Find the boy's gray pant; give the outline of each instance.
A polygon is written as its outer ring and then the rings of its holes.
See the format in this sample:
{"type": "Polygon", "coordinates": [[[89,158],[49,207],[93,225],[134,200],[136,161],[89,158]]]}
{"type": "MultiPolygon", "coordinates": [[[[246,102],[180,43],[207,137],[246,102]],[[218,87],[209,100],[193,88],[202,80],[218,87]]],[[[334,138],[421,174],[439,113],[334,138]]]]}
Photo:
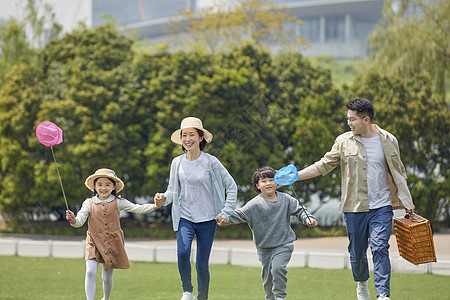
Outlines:
{"type": "Polygon", "coordinates": [[[291,258],[292,253],[294,249],[293,242],[281,246],[269,249],[264,249],[258,248],[257,251],[262,267],[262,275],[263,287],[266,295],[265,299],[267,300],[284,299],[287,295],[286,291],[287,283],[287,265],[291,258]]]}

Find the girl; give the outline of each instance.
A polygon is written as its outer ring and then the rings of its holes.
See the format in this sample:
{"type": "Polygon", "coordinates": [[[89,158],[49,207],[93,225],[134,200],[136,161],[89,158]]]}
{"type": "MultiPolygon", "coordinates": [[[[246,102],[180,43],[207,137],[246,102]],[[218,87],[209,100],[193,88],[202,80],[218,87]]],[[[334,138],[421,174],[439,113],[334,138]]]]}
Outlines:
{"type": "Polygon", "coordinates": [[[227,220],[236,206],[237,188],[236,184],[231,176],[217,158],[202,151],[207,143],[211,142],[213,136],[210,132],[203,128],[202,121],[194,117],[188,117],[182,120],[180,128],[172,134],[171,139],[174,143],[182,145],[182,149],[186,153],[173,159],[171,167],[168,190],[163,194],[157,193],[154,201],[165,200],[164,205],[172,204],[172,217],[173,227],[177,234],[177,245],[178,267],[182,283],[183,293],[181,300],[195,300],[191,278],[191,269],[190,258],[192,242],[195,234],[197,239],[197,252],[196,263],[198,287],[198,300],[208,299],[208,294],[210,277],[208,264],[216,228],[215,218],[220,217],[227,220]]]}
{"type": "Polygon", "coordinates": [[[124,246],[124,237],[123,232],[120,226],[119,214],[121,210],[133,213],[144,214],[161,207],[162,201],[155,201],[155,204],[144,204],[142,205],[134,204],[123,198],[117,196],[116,194],[122,190],[124,185],[121,179],[117,177],[114,171],[109,169],[98,169],[95,173],[86,179],[85,184],[94,194],[93,198],[88,198],[83,202],[82,207],[76,217],[71,210],[66,212],[66,217],[71,223],[73,227],[78,228],[82,226],[89,217],[86,241],[86,255],[85,253],[86,266],[85,289],[87,300],[93,300],[95,295],[95,281],[97,269],[99,263],[103,264],[102,270],[103,288],[104,296],[101,300],[109,300],[111,294],[113,283],[113,269],[126,269],[130,267],[129,261],[124,246]]]}

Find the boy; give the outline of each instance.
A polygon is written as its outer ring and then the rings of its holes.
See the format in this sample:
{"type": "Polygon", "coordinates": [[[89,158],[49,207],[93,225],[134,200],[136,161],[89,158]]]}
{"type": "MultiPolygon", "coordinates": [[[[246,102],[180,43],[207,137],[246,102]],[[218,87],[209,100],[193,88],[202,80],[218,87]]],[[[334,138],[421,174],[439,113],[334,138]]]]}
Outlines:
{"type": "Polygon", "coordinates": [[[217,220],[220,226],[225,226],[228,224],[235,224],[243,222],[247,222],[253,234],[253,238],[262,267],[262,277],[266,300],[277,300],[286,298],[287,276],[287,267],[294,249],[293,242],[296,238],[295,234],[290,225],[290,216],[295,215],[306,225],[312,227],[316,227],[316,221],[314,217],[301,207],[296,199],[285,193],[275,191],[279,186],[275,183],[274,178],[276,171],[270,167],[266,166],[256,170],[252,177],[252,181],[255,191],[261,194],[252,199],[241,208],[237,209],[232,213],[228,222],[220,217],[217,220]]]}

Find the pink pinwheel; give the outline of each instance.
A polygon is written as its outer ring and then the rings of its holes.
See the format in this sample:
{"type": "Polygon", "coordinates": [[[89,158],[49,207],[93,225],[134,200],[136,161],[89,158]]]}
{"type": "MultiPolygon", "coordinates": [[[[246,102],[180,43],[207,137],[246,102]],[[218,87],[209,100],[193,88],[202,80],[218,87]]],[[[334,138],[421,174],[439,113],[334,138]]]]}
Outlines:
{"type": "Polygon", "coordinates": [[[57,163],[55,155],[53,150],[53,146],[59,144],[63,142],[63,131],[55,124],[49,121],[44,121],[37,125],[36,132],[36,137],[40,143],[51,148],[52,153],[56,167],[59,178],[60,183],[66,206],[67,210],[69,210],[62,182],[57,163]]]}
{"type": "Polygon", "coordinates": [[[63,132],[58,126],[51,122],[47,121],[43,121],[37,126],[36,131],[36,136],[40,143],[44,144],[43,145],[51,147],[57,144],[58,144],[62,143],[63,139],[63,132]]]}

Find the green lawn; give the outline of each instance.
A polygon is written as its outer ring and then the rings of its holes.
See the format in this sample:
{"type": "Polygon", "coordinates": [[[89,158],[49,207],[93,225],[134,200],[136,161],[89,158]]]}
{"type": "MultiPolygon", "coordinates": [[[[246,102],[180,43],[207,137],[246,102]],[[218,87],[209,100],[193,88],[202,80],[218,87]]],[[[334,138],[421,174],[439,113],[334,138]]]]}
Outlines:
{"type": "MultiPolygon", "coordinates": [[[[84,290],[84,277],[85,265],[83,259],[35,258],[12,256],[0,256],[0,299],[50,299],[85,299],[84,290]]],[[[181,286],[176,264],[150,263],[144,263],[132,262],[129,270],[114,270],[114,286],[112,296],[112,300],[127,299],[151,299],[177,300],[181,298],[181,286]]],[[[302,268],[290,268],[288,274],[288,295],[286,299],[347,300],[356,299],[355,291],[355,284],[352,280],[351,270],[333,270],[302,268]]],[[[225,265],[211,265],[210,300],[238,300],[265,299],[260,278],[260,269],[256,268],[225,265]]],[[[392,300],[404,299],[413,300],[436,300],[449,299],[450,291],[450,277],[437,275],[393,273],[391,283],[392,300]]],[[[99,266],[97,277],[97,294],[96,299],[102,299],[101,270],[99,266]]],[[[375,295],[372,280],[371,282],[371,294],[375,295]]]]}

